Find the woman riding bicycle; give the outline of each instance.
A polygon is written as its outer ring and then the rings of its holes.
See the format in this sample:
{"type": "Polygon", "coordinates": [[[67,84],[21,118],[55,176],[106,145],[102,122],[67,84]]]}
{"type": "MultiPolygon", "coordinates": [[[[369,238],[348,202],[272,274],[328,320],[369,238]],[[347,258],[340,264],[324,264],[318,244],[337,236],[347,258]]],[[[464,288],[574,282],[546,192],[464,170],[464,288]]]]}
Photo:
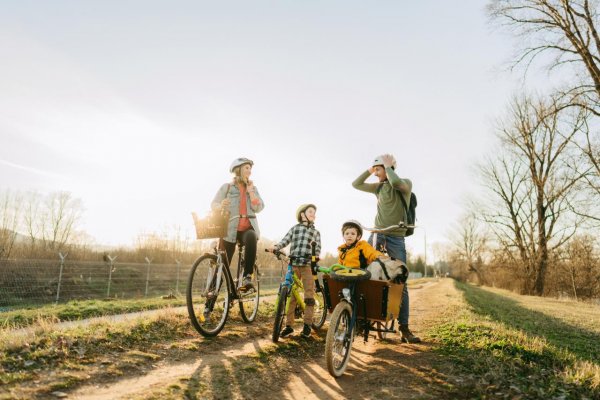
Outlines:
{"type": "Polygon", "coordinates": [[[245,247],[244,258],[245,262],[244,269],[244,276],[241,289],[247,290],[252,288],[251,276],[256,258],[257,242],[260,234],[256,214],[265,207],[257,189],[249,178],[253,167],[253,161],[246,158],[237,158],[231,164],[230,171],[234,176],[232,182],[223,184],[217,193],[211,205],[212,209],[216,211],[224,210],[229,213],[230,217],[226,235],[222,241],[227,256],[225,260],[228,266],[235,252],[236,242],[240,242],[245,247]]]}

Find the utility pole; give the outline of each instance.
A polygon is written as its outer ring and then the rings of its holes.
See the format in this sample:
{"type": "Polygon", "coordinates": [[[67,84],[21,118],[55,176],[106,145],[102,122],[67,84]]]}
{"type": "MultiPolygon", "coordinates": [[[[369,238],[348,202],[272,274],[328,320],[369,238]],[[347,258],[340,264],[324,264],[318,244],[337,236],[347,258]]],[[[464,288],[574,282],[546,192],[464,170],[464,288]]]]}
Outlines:
{"type": "Polygon", "coordinates": [[[427,230],[423,229],[424,233],[424,277],[427,277],[427,244],[426,231],[427,230]]]}

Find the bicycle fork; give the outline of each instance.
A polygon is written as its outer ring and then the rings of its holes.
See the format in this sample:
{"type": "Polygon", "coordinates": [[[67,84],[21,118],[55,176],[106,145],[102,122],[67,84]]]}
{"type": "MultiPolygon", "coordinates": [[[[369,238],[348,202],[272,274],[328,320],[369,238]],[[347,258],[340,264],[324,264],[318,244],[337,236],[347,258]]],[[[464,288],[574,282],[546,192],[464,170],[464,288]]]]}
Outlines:
{"type": "Polygon", "coordinates": [[[223,264],[222,260],[221,255],[217,255],[217,261],[215,267],[211,266],[208,267],[208,271],[206,285],[204,292],[206,298],[206,302],[204,311],[201,317],[203,321],[205,320],[212,311],[216,302],[219,290],[221,286],[223,277],[223,264]]]}

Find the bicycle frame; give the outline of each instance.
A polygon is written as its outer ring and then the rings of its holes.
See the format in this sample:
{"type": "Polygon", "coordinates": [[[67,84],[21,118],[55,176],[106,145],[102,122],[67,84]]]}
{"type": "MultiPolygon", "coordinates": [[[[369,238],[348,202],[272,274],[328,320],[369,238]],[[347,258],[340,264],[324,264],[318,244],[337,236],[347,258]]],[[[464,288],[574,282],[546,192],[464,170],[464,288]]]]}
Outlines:
{"type": "MultiPolygon", "coordinates": [[[[215,248],[215,254],[217,257],[217,266],[216,271],[208,272],[216,274],[213,276],[209,276],[206,282],[206,286],[205,290],[208,294],[214,282],[215,287],[220,287],[223,278],[228,280],[229,284],[228,287],[230,288],[229,293],[232,300],[240,300],[241,298],[238,294],[236,283],[231,273],[231,266],[225,263],[226,252],[221,249],[215,248]]],[[[243,255],[243,246],[238,244],[238,271],[237,275],[240,275],[241,268],[244,260],[243,255]]]]}
{"type": "MultiPolygon", "coordinates": [[[[296,305],[299,306],[304,311],[306,307],[303,297],[300,292],[304,290],[302,281],[294,271],[292,266],[288,264],[288,270],[284,281],[279,285],[285,285],[289,287],[288,296],[293,296],[296,300],[296,305]]],[[[315,292],[319,292],[322,291],[319,281],[315,278],[315,292]]],[[[286,315],[289,309],[290,302],[286,302],[286,315]]]]}

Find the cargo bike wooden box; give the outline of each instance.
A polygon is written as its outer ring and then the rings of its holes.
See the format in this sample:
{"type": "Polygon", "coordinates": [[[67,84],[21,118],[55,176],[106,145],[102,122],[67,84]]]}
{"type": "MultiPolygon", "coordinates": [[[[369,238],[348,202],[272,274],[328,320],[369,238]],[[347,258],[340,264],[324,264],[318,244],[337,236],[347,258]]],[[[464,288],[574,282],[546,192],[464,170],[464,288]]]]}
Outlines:
{"type": "Polygon", "coordinates": [[[384,339],[388,333],[395,333],[395,320],[398,315],[402,299],[402,293],[405,283],[392,283],[388,281],[381,281],[371,280],[369,271],[357,269],[339,269],[323,277],[324,289],[324,295],[328,309],[332,314],[326,341],[326,352],[327,366],[331,375],[337,378],[343,374],[349,362],[352,344],[355,335],[362,334],[366,343],[370,332],[376,332],[380,339],[384,339]]]}

